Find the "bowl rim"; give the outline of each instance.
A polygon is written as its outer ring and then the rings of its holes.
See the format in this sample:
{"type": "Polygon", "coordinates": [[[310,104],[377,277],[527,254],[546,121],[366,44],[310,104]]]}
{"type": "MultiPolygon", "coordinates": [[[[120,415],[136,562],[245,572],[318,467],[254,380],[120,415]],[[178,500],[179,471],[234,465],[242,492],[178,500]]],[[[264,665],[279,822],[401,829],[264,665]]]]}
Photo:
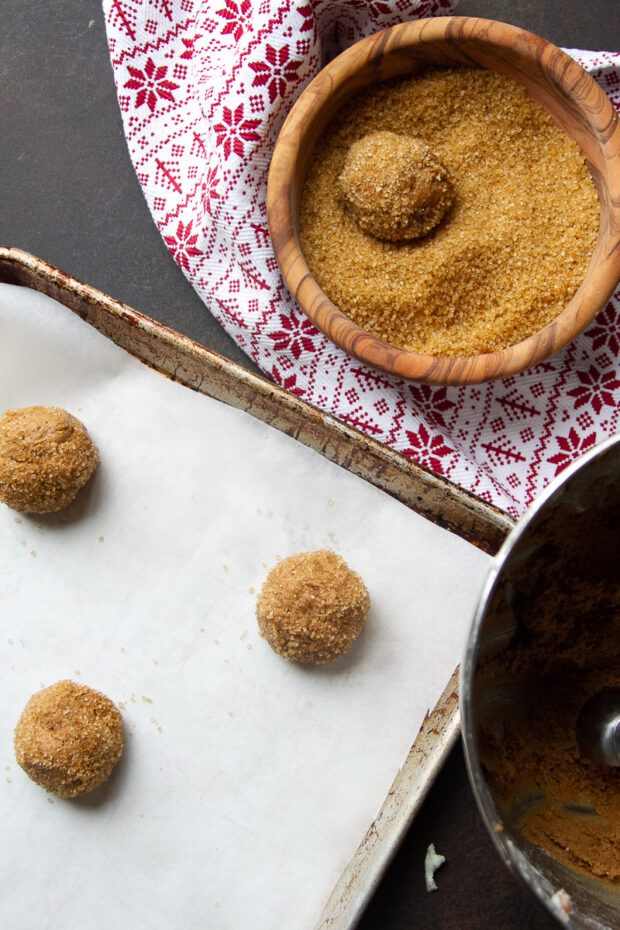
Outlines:
{"type": "Polygon", "coordinates": [[[299,307],[326,337],[358,361],[403,379],[443,385],[466,385],[508,377],[545,360],[558,352],[584,330],[610,299],[620,279],[620,120],[609,98],[592,77],[571,56],[538,35],[500,21],[473,17],[448,16],[413,20],[383,29],[354,43],[325,66],[304,89],[289,112],[276,141],[269,170],[267,196],[267,218],[272,244],[283,278],[299,307]],[[326,296],[313,277],[300,245],[295,210],[294,170],[299,158],[309,156],[308,138],[316,128],[321,105],[343,89],[372,60],[377,79],[384,59],[436,43],[456,41],[482,44],[483,49],[509,48],[525,62],[536,64],[537,74],[543,74],[545,82],[573,101],[579,92],[578,114],[588,117],[587,123],[597,135],[606,170],[606,178],[589,165],[599,196],[602,221],[604,206],[608,211],[605,223],[601,222],[588,271],[580,287],[561,313],[540,331],[506,349],[469,356],[452,357],[424,355],[392,345],[356,325],[326,296]],[[602,185],[606,183],[610,194],[605,205],[601,200],[602,185]]]}

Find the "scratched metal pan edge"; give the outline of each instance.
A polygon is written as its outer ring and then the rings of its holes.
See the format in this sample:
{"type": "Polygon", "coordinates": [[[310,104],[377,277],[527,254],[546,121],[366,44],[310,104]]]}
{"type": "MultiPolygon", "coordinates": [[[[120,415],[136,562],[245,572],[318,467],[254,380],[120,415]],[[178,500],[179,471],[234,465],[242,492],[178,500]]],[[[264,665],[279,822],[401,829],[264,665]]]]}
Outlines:
{"type": "Polygon", "coordinates": [[[511,517],[445,478],[435,474],[336,418],[274,384],[88,285],[80,282],[35,256],[14,248],[0,247],[0,281],[29,287],[54,298],[147,365],[191,388],[242,410],[297,439],[332,461],[372,483],[431,521],[455,533],[491,555],[495,554],[514,523],[511,517]]]}
{"type": "Polygon", "coordinates": [[[459,667],[454,672],[435,707],[426,717],[402,767],[399,771],[378,814],[334,888],[315,930],[351,930],[356,926],[407,831],[421,807],[446,758],[457,739],[460,731],[460,721],[458,691],[459,667]]]}
{"type": "MultiPolygon", "coordinates": [[[[449,481],[433,473],[289,392],[65,273],[29,253],[13,248],[0,247],[0,282],[28,287],[54,298],[142,362],[194,390],[242,410],[294,438],[399,500],[406,506],[494,556],[514,524],[510,516],[449,481]]],[[[351,930],[357,923],[459,734],[458,675],[457,667],[433,711],[428,714],[378,814],[332,892],[319,921],[316,930],[351,930]]]]}

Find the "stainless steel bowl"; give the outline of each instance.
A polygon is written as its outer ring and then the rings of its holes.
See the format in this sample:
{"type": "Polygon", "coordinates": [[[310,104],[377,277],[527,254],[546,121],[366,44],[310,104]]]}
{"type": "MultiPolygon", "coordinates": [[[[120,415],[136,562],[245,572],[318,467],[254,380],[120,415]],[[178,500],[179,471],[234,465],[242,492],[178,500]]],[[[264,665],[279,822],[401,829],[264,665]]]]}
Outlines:
{"type": "MultiPolygon", "coordinates": [[[[526,804],[546,804],[545,795],[522,797],[509,805],[487,754],[500,744],[511,727],[520,727],[535,706],[554,701],[553,663],[544,688],[534,686],[528,670],[538,632],[529,625],[528,611],[539,611],[548,637],[550,628],[563,618],[552,616],[557,600],[548,589],[549,547],[553,547],[555,569],[577,571],[586,591],[609,591],[617,601],[620,582],[620,435],[594,448],[560,474],[516,525],[493,562],[475,614],[462,667],[460,700],[464,746],[473,792],[490,836],[505,864],[524,880],[564,927],[615,930],[620,926],[620,889],[588,875],[529,842],[520,828],[526,804]],[[492,672],[500,666],[504,670],[500,676],[492,672]]],[[[620,620],[614,611],[610,647],[612,659],[620,670],[620,620]]],[[[587,669],[589,635],[583,635],[584,663],[587,669]]]]}

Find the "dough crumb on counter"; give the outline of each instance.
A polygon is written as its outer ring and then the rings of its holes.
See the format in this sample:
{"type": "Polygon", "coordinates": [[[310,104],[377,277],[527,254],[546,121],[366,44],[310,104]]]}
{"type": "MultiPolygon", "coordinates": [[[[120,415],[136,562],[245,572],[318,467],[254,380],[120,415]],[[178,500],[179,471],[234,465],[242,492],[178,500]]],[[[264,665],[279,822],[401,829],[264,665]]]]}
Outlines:
{"type": "Polygon", "coordinates": [[[123,721],[119,710],[109,698],[85,685],[64,679],[36,693],[28,701],[15,728],[14,743],[17,762],[31,779],[49,792],[63,798],[70,798],[97,788],[106,781],[122,754],[124,744],[123,721]]]}
{"type": "Polygon", "coordinates": [[[434,878],[435,872],[446,862],[446,857],[437,853],[433,843],[428,846],[425,858],[425,880],[427,892],[430,892],[439,889],[434,878]]]}
{"type": "Polygon", "coordinates": [[[260,633],[277,653],[289,660],[307,664],[321,664],[333,661],[347,652],[364,627],[370,607],[370,597],[361,577],[349,567],[341,557],[327,549],[291,555],[278,563],[269,573],[257,598],[256,614],[260,633]]]}
{"type": "Polygon", "coordinates": [[[61,408],[50,406],[33,406],[24,408],[7,410],[0,418],[0,499],[11,508],[20,512],[40,514],[56,512],[67,507],[90,478],[100,463],[99,455],[82,422],[61,408]]]}

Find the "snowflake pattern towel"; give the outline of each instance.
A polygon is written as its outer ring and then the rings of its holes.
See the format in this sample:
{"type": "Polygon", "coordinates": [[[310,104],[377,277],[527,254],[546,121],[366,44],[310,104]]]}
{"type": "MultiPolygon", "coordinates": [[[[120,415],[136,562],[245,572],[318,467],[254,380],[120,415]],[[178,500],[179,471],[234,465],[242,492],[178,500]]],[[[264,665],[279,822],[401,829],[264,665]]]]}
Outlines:
{"type": "MultiPolygon", "coordinates": [[[[271,151],[286,114],[304,86],[333,55],[371,32],[407,19],[453,12],[451,0],[142,0],[103,0],[112,62],[129,151],[153,217],[175,259],[211,311],[247,354],[277,383],[518,517],[554,475],[594,444],[617,431],[620,376],[618,369],[620,290],[586,332],[552,360],[501,382],[468,387],[440,388],[403,382],[368,369],[339,351],[302,314],[282,282],[269,241],[266,219],[266,183],[271,151]]],[[[570,51],[620,107],[620,54],[570,51]]]]}

